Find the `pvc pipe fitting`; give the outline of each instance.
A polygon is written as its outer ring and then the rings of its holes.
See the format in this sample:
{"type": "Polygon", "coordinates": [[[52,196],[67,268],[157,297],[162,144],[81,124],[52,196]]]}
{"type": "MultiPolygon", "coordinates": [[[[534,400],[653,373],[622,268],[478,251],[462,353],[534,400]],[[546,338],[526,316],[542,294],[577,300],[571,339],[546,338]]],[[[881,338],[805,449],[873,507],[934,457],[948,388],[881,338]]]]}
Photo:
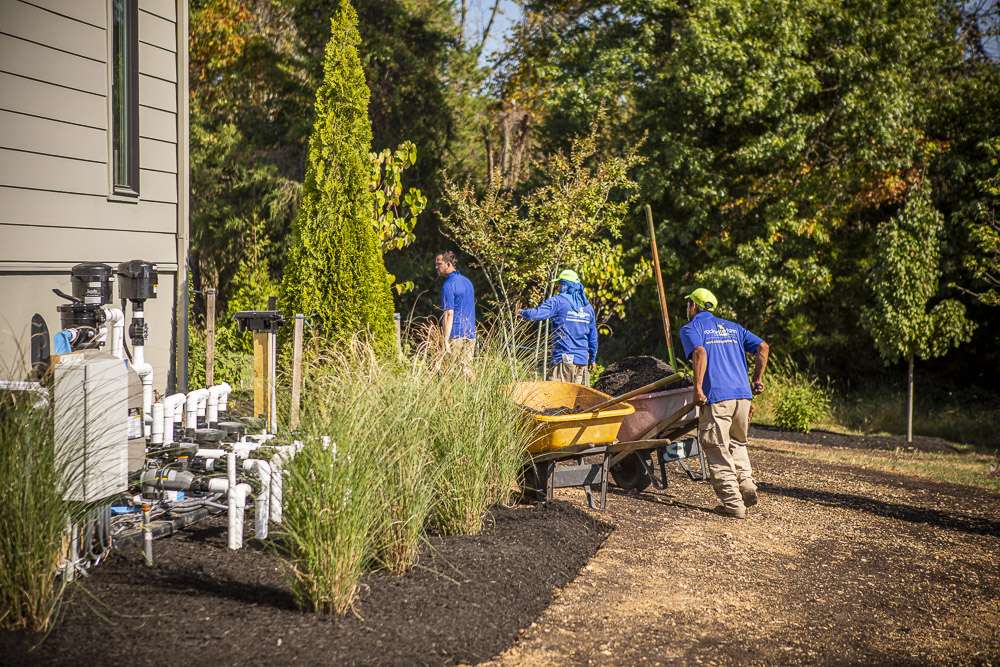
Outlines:
{"type": "Polygon", "coordinates": [[[227,383],[221,383],[208,388],[208,395],[206,407],[206,420],[210,428],[218,422],[218,415],[221,409],[223,411],[228,400],[228,396],[231,391],[231,386],[227,383]]]}
{"type": "Polygon", "coordinates": [[[187,395],[185,407],[186,421],[186,428],[193,430],[197,428],[197,420],[200,403],[208,398],[208,389],[201,388],[190,392],[187,395]]]}
{"type": "Polygon", "coordinates": [[[158,401],[151,409],[151,432],[150,445],[162,445],[164,441],[164,425],[166,420],[164,418],[164,404],[158,401]]]}
{"type": "Polygon", "coordinates": [[[185,394],[177,393],[166,397],[162,401],[164,413],[163,418],[163,441],[164,445],[168,445],[174,441],[174,421],[180,421],[174,417],[181,413],[181,407],[184,403],[186,399],[185,394]]]}
{"type": "Polygon", "coordinates": [[[268,534],[269,508],[271,498],[272,470],[268,462],[257,459],[246,459],[243,463],[243,469],[255,471],[261,483],[261,490],[255,499],[255,536],[259,539],[265,539],[268,534]]]}
{"type": "Polygon", "coordinates": [[[107,305],[101,306],[105,314],[106,326],[110,330],[111,338],[109,349],[110,354],[120,359],[124,359],[124,342],[125,316],[123,311],[119,308],[107,305]]]}

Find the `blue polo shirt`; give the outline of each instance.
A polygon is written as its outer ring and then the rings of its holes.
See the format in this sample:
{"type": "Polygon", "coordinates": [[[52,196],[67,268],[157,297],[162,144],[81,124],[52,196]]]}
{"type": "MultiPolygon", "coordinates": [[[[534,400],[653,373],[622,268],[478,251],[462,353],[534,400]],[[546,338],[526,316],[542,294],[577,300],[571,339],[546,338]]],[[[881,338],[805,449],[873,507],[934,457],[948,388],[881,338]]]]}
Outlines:
{"type": "Polygon", "coordinates": [[[699,311],[691,321],[682,327],[680,335],[685,355],[689,360],[697,347],[703,347],[707,355],[707,367],[703,384],[703,390],[710,404],[733,399],[752,399],[752,393],[748,378],[748,369],[746,354],[755,352],[762,342],[761,338],[736,323],[721,319],[707,311],[699,311]]]}
{"type": "Polygon", "coordinates": [[[454,319],[450,339],[461,338],[476,339],[476,320],[474,287],[468,279],[455,270],[445,278],[441,292],[441,307],[443,311],[454,310],[454,319]]]}

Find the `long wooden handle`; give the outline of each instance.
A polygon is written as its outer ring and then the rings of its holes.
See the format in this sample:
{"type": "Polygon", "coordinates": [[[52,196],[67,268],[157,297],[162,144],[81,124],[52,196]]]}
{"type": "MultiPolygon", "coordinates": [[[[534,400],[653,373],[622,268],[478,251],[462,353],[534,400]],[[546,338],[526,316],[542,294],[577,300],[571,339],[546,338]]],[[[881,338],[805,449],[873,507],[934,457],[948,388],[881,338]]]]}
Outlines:
{"type": "Polygon", "coordinates": [[[684,373],[675,373],[661,379],[621,395],[614,397],[596,405],[579,411],[581,413],[595,413],[640,395],[652,392],[683,377],[684,373]]]}
{"type": "Polygon", "coordinates": [[[650,238],[652,260],[657,286],[662,321],[668,357],[671,367],[676,366],[671,341],[671,332],[668,308],[658,252],[658,248],[655,233],[655,229],[650,205],[646,203],[645,208],[650,238]]]}

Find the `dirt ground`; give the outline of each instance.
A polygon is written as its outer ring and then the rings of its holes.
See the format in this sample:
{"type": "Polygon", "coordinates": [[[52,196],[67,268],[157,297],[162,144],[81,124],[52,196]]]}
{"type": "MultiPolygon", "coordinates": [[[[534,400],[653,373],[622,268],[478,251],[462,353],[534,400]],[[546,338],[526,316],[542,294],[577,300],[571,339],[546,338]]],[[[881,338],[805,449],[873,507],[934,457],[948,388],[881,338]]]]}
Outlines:
{"type": "MultiPolygon", "coordinates": [[[[615,529],[585,569],[513,646],[490,662],[495,665],[631,664],[1000,664],[1000,497],[981,490],[787,456],[773,447],[776,443],[757,438],[751,455],[761,489],[761,502],[743,522],[708,513],[715,500],[710,487],[673,474],[668,491],[633,495],[613,495],[603,516],[615,529]]],[[[581,502],[578,492],[566,492],[563,496],[581,502]]],[[[782,441],[781,448],[809,447],[782,441]]]]}
{"type": "Polygon", "coordinates": [[[88,580],[86,596],[77,592],[62,623],[36,652],[26,637],[0,633],[0,664],[144,665],[371,664],[607,665],[660,664],[1000,664],[1000,496],[987,491],[811,459],[801,454],[815,445],[757,438],[751,453],[761,491],[761,502],[742,523],[710,513],[715,499],[707,482],[691,482],[675,470],[668,490],[641,494],[611,493],[606,512],[584,511],[583,493],[566,490],[550,508],[502,510],[482,537],[433,539],[416,569],[402,579],[378,575],[367,578],[356,615],[332,621],[296,610],[275,558],[261,551],[227,552],[223,528],[210,527],[157,544],[159,568],[147,571],[134,557],[109,563],[88,580]]]}

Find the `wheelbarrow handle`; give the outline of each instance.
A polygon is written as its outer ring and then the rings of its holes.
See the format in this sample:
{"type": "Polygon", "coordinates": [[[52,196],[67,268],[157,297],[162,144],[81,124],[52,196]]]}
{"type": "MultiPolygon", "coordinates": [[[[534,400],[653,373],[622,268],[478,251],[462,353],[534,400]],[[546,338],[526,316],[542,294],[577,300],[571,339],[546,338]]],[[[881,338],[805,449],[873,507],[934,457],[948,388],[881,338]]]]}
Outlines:
{"type": "Polygon", "coordinates": [[[640,395],[652,392],[664,386],[682,378],[684,374],[678,372],[646,385],[618,396],[614,397],[603,402],[580,411],[580,413],[596,413],[640,395]]]}

